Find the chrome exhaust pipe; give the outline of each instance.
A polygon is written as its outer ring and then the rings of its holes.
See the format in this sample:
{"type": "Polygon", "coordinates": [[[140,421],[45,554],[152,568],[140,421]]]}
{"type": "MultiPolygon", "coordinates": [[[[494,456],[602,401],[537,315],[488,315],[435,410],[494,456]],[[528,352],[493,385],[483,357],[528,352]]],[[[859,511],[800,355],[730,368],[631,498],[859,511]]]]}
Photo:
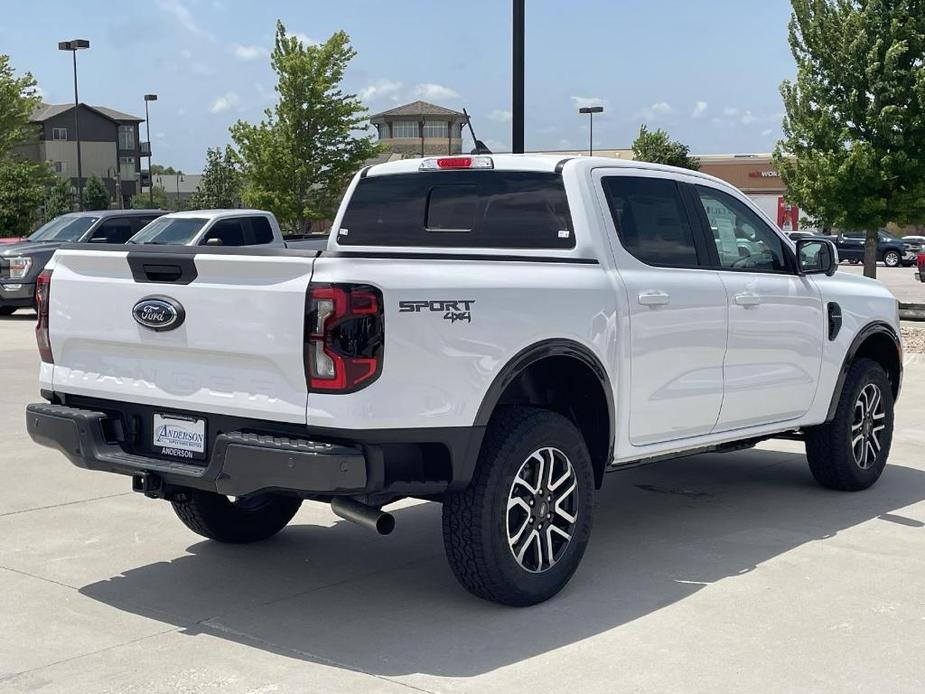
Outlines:
{"type": "Polygon", "coordinates": [[[330,502],[331,510],[339,517],[357,524],[381,535],[388,535],[393,531],[395,524],[394,516],[389,513],[347,497],[336,497],[330,502]]]}

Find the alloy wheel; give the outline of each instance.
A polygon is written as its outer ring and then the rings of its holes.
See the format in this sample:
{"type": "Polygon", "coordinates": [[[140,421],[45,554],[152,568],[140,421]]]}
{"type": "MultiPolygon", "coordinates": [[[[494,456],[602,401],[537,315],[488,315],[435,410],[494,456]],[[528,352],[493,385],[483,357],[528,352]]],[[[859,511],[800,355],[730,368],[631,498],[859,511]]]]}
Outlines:
{"type": "Polygon", "coordinates": [[[881,435],[885,428],[885,407],[881,391],[878,385],[869,382],[861,391],[855,405],[851,431],[851,444],[853,456],[856,463],[861,469],[867,469],[876,463],[882,446],[881,435]]]}
{"type": "Polygon", "coordinates": [[[517,563],[525,570],[532,573],[542,573],[553,567],[565,552],[573,534],[578,512],[578,482],[572,463],[562,450],[546,446],[531,453],[521,465],[512,482],[507,507],[506,524],[509,547],[517,563]]]}

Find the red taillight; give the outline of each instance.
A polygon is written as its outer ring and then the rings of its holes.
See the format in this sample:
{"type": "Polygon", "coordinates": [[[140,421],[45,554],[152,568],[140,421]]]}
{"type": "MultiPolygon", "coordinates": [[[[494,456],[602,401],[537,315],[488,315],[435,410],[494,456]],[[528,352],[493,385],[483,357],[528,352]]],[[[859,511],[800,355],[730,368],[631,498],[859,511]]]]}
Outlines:
{"type": "Polygon", "coordinates": [[[370,384],[381,372],[384,336],[381,294],[378,289],[364,285],[310,285],[307,297],[305,323],[304,359],[307,385],[311,391],[349,393],[370,384]]]}
{"type": "Polygon", "coordinates": [[[49,335],[49,305],[52,270],[47,269],[40,273],[36,280],[35,299],[38,318],[36,325],[36,339],[42,362],[54,364],[49,335]]]}

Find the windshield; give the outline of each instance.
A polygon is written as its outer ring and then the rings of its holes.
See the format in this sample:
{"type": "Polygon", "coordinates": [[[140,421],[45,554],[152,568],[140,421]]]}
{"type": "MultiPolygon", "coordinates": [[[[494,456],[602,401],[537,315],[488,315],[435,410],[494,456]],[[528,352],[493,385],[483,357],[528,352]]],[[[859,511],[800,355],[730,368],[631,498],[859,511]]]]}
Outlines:
{"type": "Polygon", "coordinates": [[[65,216],[55,218],[38,229],[28,237],[28,241],[56,241],[65,242],[78,241],[85,233],[98,219],[97,217],[79,216],[65,216]]]}
{"type": "Polygon", "coordinates": [[[162,218],[150,223],[129,240],[128,243],[146,244],[183,245],[189,244],[208,220],[201,218],[162,218]]]}

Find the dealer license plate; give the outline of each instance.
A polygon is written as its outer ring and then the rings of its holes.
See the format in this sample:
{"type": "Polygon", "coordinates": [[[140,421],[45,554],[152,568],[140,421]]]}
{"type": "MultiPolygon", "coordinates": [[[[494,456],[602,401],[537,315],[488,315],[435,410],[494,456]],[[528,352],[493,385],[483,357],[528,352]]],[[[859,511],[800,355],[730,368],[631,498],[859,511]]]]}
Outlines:
{"type": "Polygon", "coordinates": [[[163,455],[180,458],[195,459],[205,459],[206,447],[206,423],[205,419],[175,415],[155,413],[153,417],[153,438],[152,443],[155,451],[163,455]]]}

